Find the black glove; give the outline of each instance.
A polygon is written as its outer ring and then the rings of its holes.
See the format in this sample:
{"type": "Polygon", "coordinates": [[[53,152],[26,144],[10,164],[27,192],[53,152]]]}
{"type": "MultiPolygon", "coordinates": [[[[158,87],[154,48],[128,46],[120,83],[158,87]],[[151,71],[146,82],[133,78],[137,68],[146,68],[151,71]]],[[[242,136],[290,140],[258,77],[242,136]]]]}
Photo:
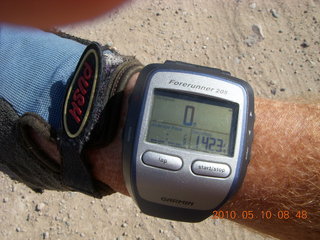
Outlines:
{"type": "Polygon", "coordinates": [[[92,178],[89,167],[83,153],[83,149],[92,147],[105,146],[113,140],[119,119],[123,92],[127,82],[132,75],[140,71],[143,67],[141,63],[133,57],[122,56],[113,50],[91,42],[59,33],[64,37],[71,38],[84,44],[88,45],[79,62],[73,76],[69,79],[62,119],[63,128],[56,133],[46,121],[36,114],[32,113],[26,113],[20,117],[5,99],[0,99],[0,163],[1,169],[14,179],[21,181],[34,190],[39,192],[43,189],[58,190],[79,191],[95,197],[100,197],[114,192],[110,187],[92,178]],[[48,141],[59,145],[62,161],[61,166],[49,157],[35,141],[32,133],[35,133],[48,141]]]}

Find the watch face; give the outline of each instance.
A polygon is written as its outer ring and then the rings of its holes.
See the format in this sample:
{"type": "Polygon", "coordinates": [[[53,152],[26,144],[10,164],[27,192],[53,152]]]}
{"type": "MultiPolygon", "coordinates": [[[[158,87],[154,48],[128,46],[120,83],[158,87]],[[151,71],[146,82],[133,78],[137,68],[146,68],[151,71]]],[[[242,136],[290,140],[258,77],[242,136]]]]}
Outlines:
{"type": "Polygon", "coordinates": [[[147,142],[179,148],[204,152],[232,157],[234,152],[238,113],[239,109],[239,104],[215,98],[195,95],[177,91],[167,90],[155,89],[146,140],[147,142]]]}

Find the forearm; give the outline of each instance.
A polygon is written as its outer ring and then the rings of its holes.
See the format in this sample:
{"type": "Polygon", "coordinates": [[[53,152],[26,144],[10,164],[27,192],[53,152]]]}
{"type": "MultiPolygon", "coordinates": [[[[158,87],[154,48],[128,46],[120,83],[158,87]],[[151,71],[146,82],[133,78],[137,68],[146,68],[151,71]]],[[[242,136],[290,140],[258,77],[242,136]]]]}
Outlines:
{"type": "Polygon", "coordinates": [[[256,107],[255,136],[252,151],[251,161],[242,187],[236,196],[223,207],[222,211],[235,211],[239,217],[236,221],[260,231],[282,239],[314,239],[320,235],[320,191],[320,105],[308,105],[262,99],[256,99],[256,107]],[[247,214],[251,210],[255,219],[248,219],[247,214]],[[307,214],[307,219],[303,216],[298,214],[307,214]],[[268,219],[271,212],[273,217],[268,219]]]}

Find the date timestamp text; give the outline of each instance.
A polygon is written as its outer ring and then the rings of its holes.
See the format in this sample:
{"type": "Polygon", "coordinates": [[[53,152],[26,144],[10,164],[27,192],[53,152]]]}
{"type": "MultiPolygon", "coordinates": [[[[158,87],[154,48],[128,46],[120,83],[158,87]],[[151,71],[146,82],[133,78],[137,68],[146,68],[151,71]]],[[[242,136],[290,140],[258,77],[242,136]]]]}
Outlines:
{"type": "Polygon", "coordinates": [[[216,210],[212,212],[212,219],[228,219],[232,220],[239,219],[249,220],[258,219],[275,219],[286,220],[294,218],[296,219],[300,219],[304,220],[308,218],[308,214],[307,211],[303,210],[294,211],[284,210],[273,211],[269,210],[263,211],[254,211],[250,210],[238,211],[233,211],[216,210]]]}

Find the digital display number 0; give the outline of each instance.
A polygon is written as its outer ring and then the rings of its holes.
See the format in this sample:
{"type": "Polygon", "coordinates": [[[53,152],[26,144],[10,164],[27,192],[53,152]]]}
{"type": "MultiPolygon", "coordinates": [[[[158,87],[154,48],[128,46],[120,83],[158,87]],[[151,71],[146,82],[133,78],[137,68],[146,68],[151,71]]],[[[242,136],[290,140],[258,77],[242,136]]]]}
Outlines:
{"type": "Polygon", "coordinates": [[[187,105],[185,108],[184,117],[183,124],[186,126],[192,126],[193,124],[193,120],[194,116],[195,108],[192,106],[187,105]]]}

